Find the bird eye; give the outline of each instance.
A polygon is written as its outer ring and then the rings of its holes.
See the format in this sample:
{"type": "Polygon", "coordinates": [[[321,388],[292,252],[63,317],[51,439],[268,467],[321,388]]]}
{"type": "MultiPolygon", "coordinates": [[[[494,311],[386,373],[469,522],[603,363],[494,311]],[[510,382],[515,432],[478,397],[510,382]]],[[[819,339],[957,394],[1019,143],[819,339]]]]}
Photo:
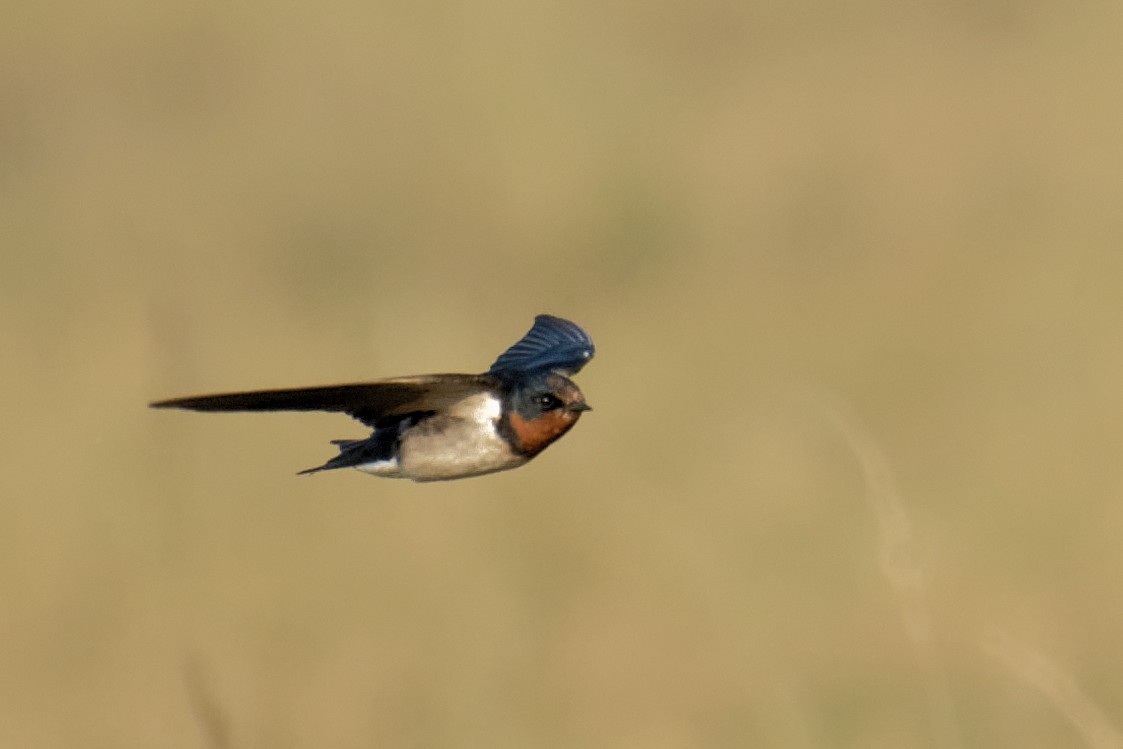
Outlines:
{"type": "Polygon", "coordinates": [[[560,408],[563,404],[558,398],[551,394],[546,394],[539,397],[537,402],[539,406],[544,412],[560,408]]]}

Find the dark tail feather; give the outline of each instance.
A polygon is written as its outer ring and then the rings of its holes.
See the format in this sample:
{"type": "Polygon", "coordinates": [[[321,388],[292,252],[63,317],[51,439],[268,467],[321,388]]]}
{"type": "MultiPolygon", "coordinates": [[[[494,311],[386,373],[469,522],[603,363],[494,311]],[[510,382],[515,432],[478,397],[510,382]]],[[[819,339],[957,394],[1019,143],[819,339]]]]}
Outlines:
{"type": "Polygon", "coordinates": [[[384,460],[389,460],[391,456],[388,452],[385,440],[378,440],[377,434],[368,439],[354,440],[333,440],[332,444],[339,446],[340,454],[320,466],[300,471],[296,475],[306,475],[328,470],[351,467],[384,460]]]}

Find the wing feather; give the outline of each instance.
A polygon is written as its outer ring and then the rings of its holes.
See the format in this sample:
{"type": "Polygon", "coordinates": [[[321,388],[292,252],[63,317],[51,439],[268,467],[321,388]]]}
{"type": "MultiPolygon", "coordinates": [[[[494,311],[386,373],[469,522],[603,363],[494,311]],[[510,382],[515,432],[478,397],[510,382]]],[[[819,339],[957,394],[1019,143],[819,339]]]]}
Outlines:
{"type": "Polygon", "coordinates": [[[439,411],[468,396],[496,386],[493,378],[477,375],[444,374],[389,379],[375,382],[301,388],[266,390],[183,397],[160,401],[150,404],[155,408],[177,408],[200,411],[321,411],[346,413],[372,428],[381,420],[416,411],[439,411]]]}
{"type": "Polygon", "coordinates": [[[554,371],[570,375],[576,374],[596,353],[592,338],[577,324],[561,318],[543,314],[536,317],[532,327],[525,336],[497,358],[488,373],[493,375],[516,374],[539,371],[554,371]]]}

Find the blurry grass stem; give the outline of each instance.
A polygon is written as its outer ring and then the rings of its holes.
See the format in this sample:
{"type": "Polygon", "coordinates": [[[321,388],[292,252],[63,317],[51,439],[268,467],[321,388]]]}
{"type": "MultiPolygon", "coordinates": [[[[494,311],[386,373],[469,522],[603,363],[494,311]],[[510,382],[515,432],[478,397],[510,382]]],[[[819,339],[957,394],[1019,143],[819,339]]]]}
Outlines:
{"type": "Polygon", "coordinates": [[[852,412],[841,403],[827,409],[828,416],[846,440],[862,469],[867,499],[879,526],[881,568],[898,601],[907,634],[915,652],[922,673],[934,745],[948,749],[958,749],[961,745],[954,706],[941,660],[936,648],[928,605],[923,571],[918,561],[911,524],[906,514],[887,459],[874,439],[852,412]]]}
{"type": "Polygon", "coordinates": [[[1080,689],[1073,678],[1062,671],[1040,654],[1028,648],[1017,645],[1006,634],[996,633],[983,643],[984,650],[1041,693],[1079,732],[1090,749],[1123,749],[1123,736],[1102,711],[1080,689]]]}

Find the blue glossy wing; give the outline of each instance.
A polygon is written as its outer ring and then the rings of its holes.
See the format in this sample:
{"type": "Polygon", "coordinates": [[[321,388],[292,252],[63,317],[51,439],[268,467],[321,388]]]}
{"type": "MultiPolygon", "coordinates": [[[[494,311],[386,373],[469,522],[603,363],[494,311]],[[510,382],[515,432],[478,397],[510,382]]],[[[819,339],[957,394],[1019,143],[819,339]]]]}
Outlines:
{"type": "Polygon", "coordinates": [[[488,374],[518,373],[544,370],[560,372],[569,375],[575,374],[594,356],[595,348],[592,339],[579,325],[564,319],[545,314],[536,316],[533,326],[525,336],[501,355],[490,368],[488,374]]]}

